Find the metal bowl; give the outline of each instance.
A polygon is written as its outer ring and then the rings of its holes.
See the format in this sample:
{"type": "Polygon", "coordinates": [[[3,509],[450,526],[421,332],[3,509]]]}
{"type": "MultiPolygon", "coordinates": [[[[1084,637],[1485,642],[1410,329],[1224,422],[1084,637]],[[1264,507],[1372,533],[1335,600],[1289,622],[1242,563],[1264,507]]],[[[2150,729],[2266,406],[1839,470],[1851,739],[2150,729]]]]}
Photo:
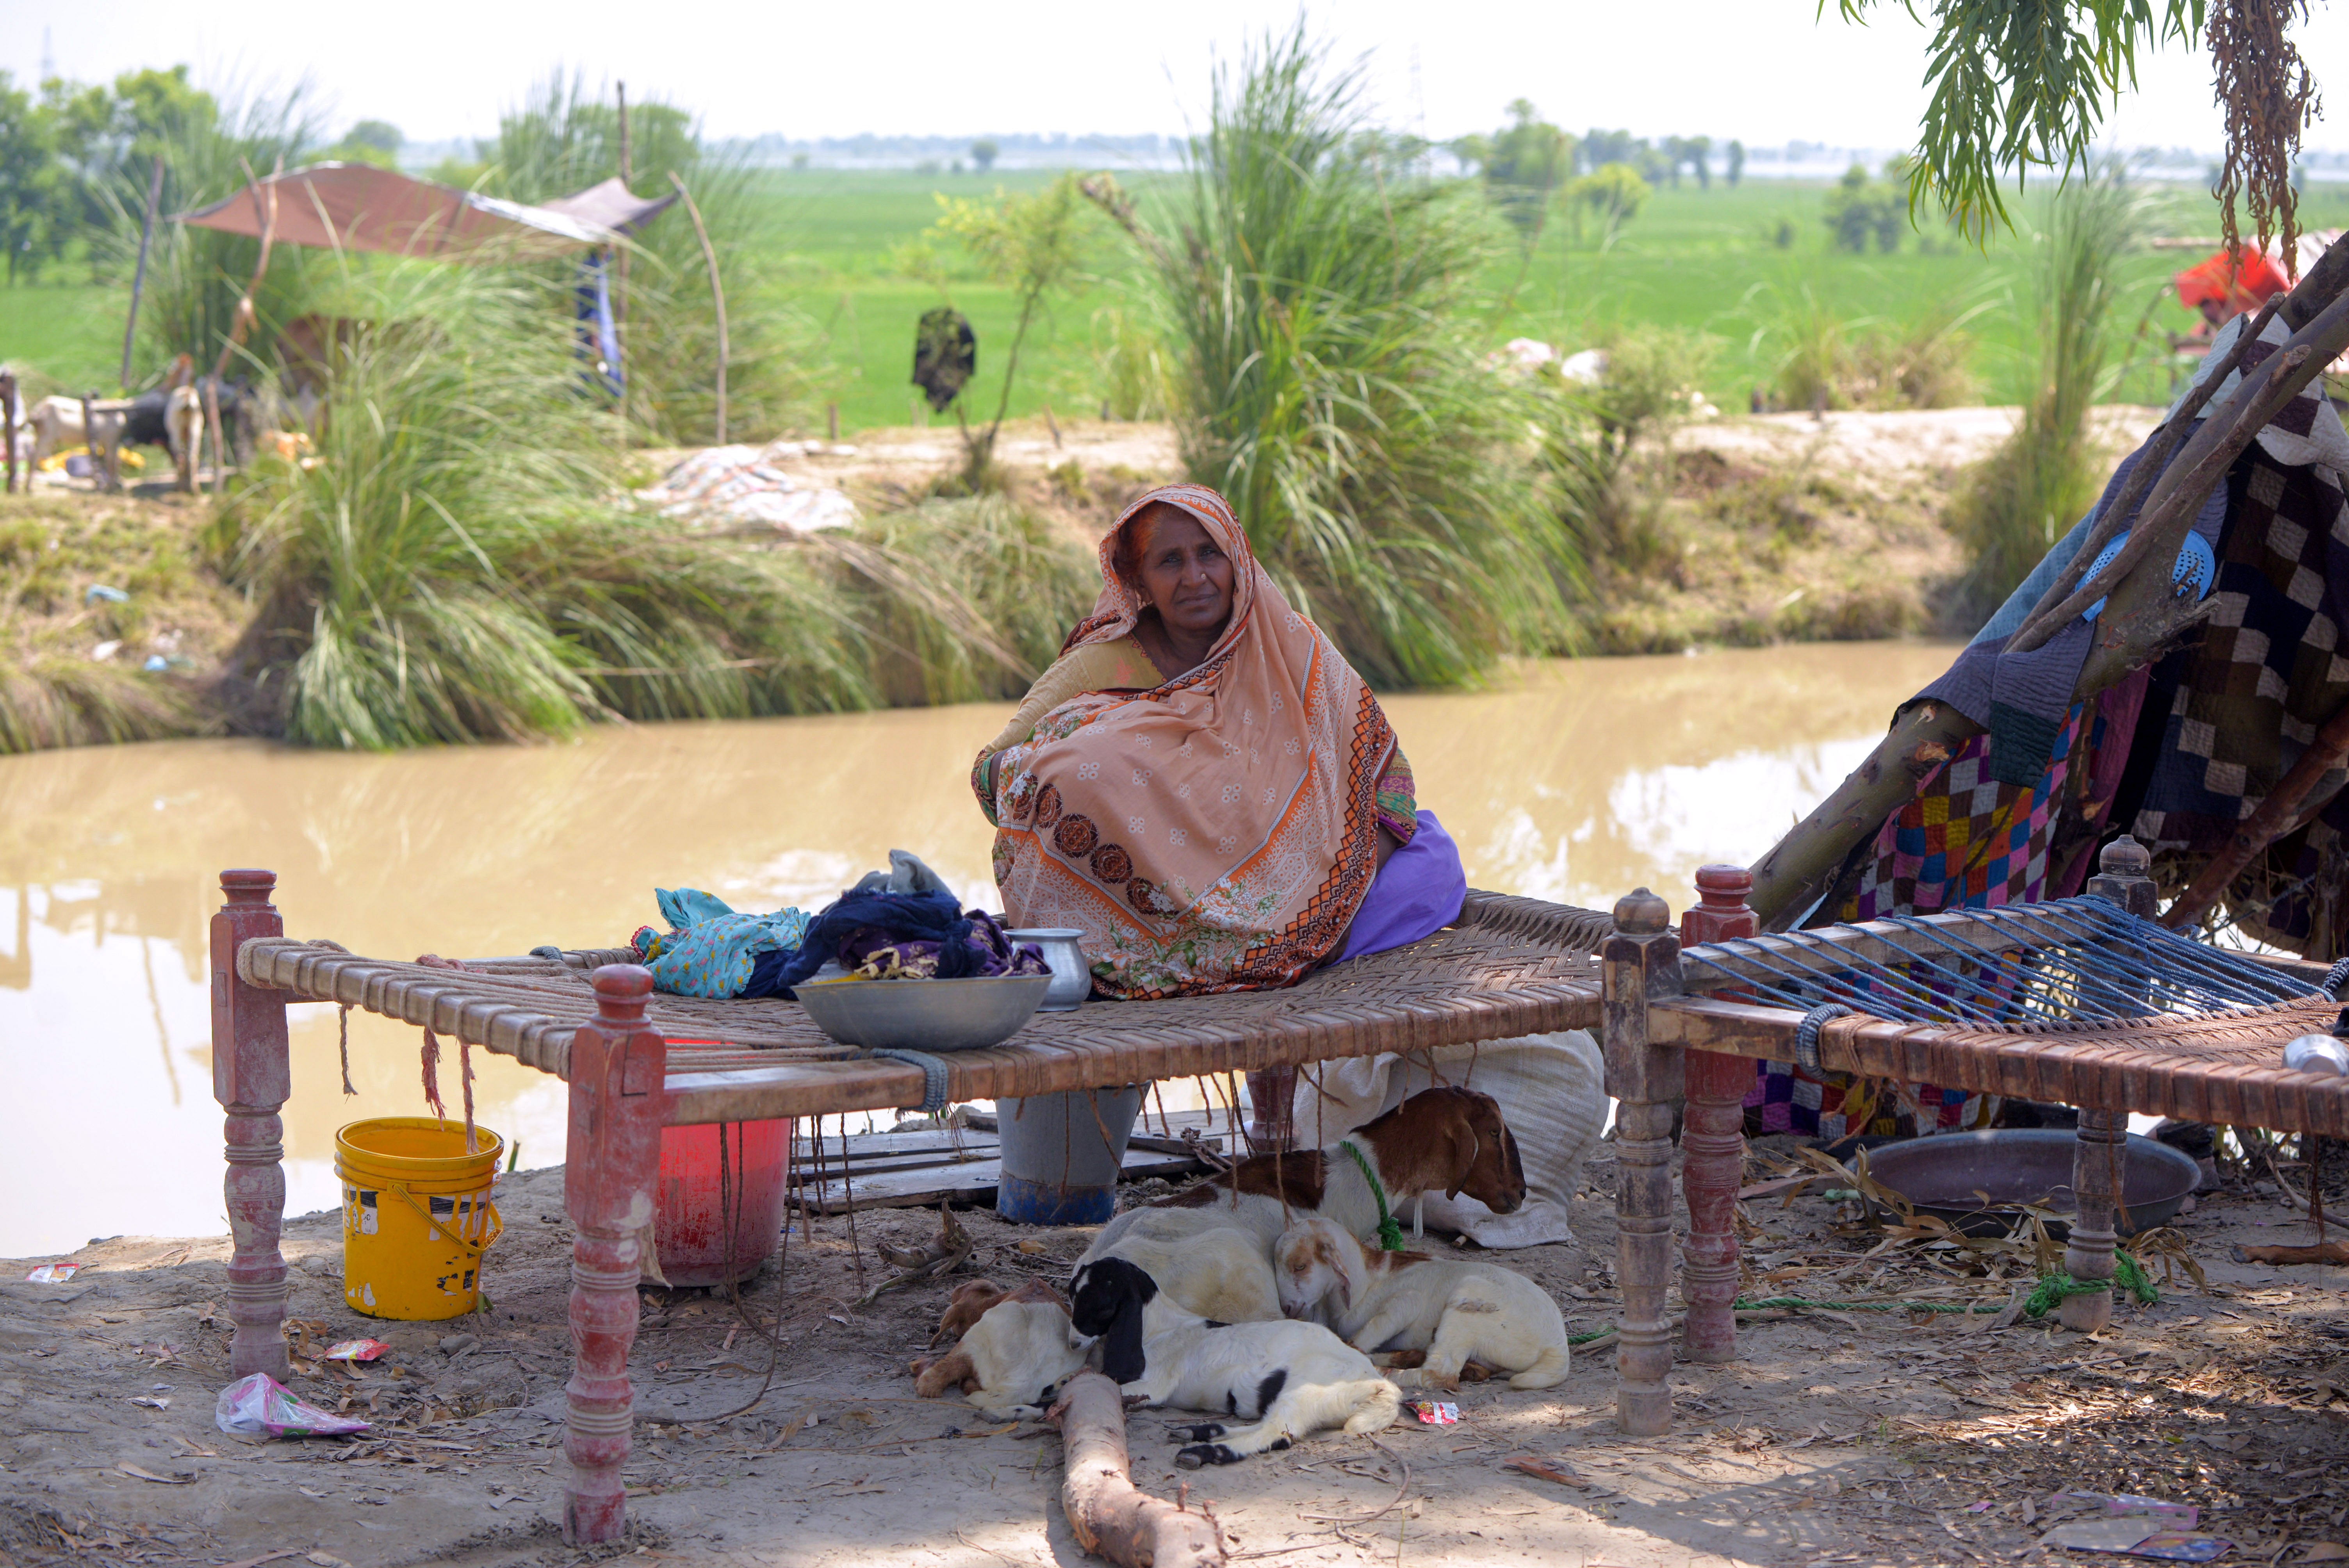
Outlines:
{"type": "Polygon", "coordinates": [[[978,1048],[998,1044],[1019,1031],[1036,1012],[1052,981],[1049,975],[997,976],[951,979],[809,981],[795,987],[796,997],[820,1029],[833,1040],[853,1046],[940,1052],[978,1048]]]}
{"type": "MultiPolygon", "coordinates": [[[[2067,1214],[2077,1212],[2073,1182],[2075,1134],[2064,1129],[2007,1129],[1975,1132],[1943,1134],[1890,1144],[1868,1151],[1870,1177],[1909,1201],[1919,1212],[1937,1216],[1970,1235],[2004,1235],[2023,1205],[2040,1205],[2067,1214]]],[[[2115,1210],[2116,1231],[2123,1236],[2155,1228],[2173,1218],[2201,1179],[2194,1158],[2150,1138],[2131,1134],[2126,1141],[2120,1196],[2126,1213],[2115,1210]]],[[[2049,1233],[2058,1241],[2068,1236],[2068,1223],[2049,1223],[2049,1233]]]]}

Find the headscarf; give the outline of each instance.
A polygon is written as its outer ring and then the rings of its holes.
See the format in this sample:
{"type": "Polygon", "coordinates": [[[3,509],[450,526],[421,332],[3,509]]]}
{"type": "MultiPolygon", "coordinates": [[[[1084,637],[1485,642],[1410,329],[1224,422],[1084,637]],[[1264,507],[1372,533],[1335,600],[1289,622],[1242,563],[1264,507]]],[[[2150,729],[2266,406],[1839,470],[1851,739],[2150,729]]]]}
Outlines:
{"type": "Polygon", "coordinates": [[[1156,502],[1184,510],[1204,527],[1235,569],[1231,617],[1203,663],[1147,692],[1093,692],[1054,707],[998,768],[996,877],[1013,924],[1081,928],[1099,993],[1120,997],[1153,997],[1291,985],[1334,951],[1376,873],[1376,788],[1396,742],[1380,705],[1327,635],[1291,608],[1258,562],[1224,499],[1205,486],[1157,488],[1129,504],[1099,547],[1103,587],[1092,614],[1071,634],[1066,649],[1130,636],[1148,600],[1121,572],[1121,546],[1138,518],[1156,502]]]}

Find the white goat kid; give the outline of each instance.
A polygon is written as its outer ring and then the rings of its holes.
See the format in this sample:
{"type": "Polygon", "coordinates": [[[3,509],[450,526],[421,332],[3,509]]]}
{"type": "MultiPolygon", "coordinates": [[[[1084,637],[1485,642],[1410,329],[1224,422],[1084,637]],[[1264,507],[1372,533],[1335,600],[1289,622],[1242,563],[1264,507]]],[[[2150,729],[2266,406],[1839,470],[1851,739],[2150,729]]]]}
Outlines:
{"type": "Polygon", "coordinates": [[[1202,1318],[1220,1323],[1278,1322],[1285,1316],[1267,1247],[1252,1232],[1227,1226],[1170,1238],[1131,1230],[1096,1255],[1126,1258],[1150,1275],[1173,1302],[1202,1318]]]}
{"type": "Polygon", "coordinates": [[[1341,1226],[1314,1216],[1291,1226],[1275,1245],[1275,1267],[1283,1309],[1293,1319],[1318,1314],[1352,1346],[1365,1352],[1396,1349],[1425,1352],[1421,1367],[1389,1372],[1396,1383],[1456,1388],[1463,1366],[1472,1359],[1508,1373],[1512,1388],[1535,1389],[1553,1387],[1568,1376],[1570,1352],[1561,1312],[1552,1297],[1525,1276],[1486,1263],[1436,1260],[1420,1253],[1368,1251],[1341,1226]]]}
{"type": "Polygon", "coordinates": [[[1351,1434],[1382,1430],[1396,1420],[1401,1393],[1363,1355],[1319,1325],[1284,1321],[1213,1325],[1173,1302],[1150,1274],[1128,1259],[1112,1257],[1081,1264],[1072,1280],[1071,1315],[1078,1333],[1101,1336],[1103,1372],[1145,1406],[1222,1411],[1250,1425],[1207,1422],[1176,1429],[1192,1441],[1175,1458],[1180,1467],[1230,1463],[1257,1452],[1282,1449],[1313,1431],[1336,1426],[1351,1434]]]}
{"type": "Polygon", "coordinates": [[[1014,1299],[1000,1301],[979,1316],[947,1356],[922,1364],[916,1390],[926,1398],[960,1386],[969,1402],[997,1420],[1038,1413],[1050,1403],[1061,1383],[1085,1365],[1088,1342],[1074,1332],[1068,1311],[1054,1301],[1038,1302],[1014,1299]]]}

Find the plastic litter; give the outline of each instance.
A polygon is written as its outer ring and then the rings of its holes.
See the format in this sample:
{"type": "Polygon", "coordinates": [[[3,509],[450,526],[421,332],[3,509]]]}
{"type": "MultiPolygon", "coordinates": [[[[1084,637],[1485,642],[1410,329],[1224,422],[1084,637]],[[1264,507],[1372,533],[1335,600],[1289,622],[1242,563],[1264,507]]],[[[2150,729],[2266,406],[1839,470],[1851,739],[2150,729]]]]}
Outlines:
{"type": "Polygon", "coordinates": [[[141,667],[145,673],[163,673],[170,668],[170,662],[162,654],[150,655],[141,667]]]}
{"type": "Polygon", "coordinates": [[[265,1373],[254,1373],[230,1385],[220,1393],[214,1408],[217,1429],[232,1435],[272,1438],[351,1435],[369,1430],[368,1422],[342,1418],[307,1404],[265,1373]]]}
{"type": "Polygon", "coordinates": [[[1429,1400],[1418,1400],[1411,1403],[1408,1408],[1422,1424],[1441,1426],[1460,1423],[1460,1412],[1457,1403],[1429,1400]]]}
{"type": "Polygon", "coordinates": [[[41,1265],[34,1269],[26,1276],[28,1283],[46,1284],[61,1284],[71,1280],[82,1265],[63,1263],[41,1265]]]}
{"type": "Polygon", "coordinates": [[[339,1342],[330,1346],[325,1353],[324,1359],[359,1362],[373,1361],[391,1349],[386,1343],[369,1337],[339,1342]]]}
{"type": "Polygon", "coordinates": [[[104,583],[92,583],[85,592],[85,605],[102,601],[112,603],[125,603],[130,595],[125,591],[104,583]]]}

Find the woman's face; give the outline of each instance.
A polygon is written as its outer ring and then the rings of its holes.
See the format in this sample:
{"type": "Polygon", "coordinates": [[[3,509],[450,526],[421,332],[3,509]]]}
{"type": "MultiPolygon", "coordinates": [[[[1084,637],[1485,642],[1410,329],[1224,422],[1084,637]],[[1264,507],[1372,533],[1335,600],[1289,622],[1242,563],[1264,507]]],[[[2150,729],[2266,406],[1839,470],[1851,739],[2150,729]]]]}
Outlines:
{"type": "Polygon", "coordinates": [[[1197,520],[1180,509],[1162,502],[1153,506],[1137,522],[1139,585],[1145,599],[1156,609],[1164,627],[1194,638],[1212,638],[1221,632],[1231,613],[1234,596],[1234,565],[1197,520]]]}

